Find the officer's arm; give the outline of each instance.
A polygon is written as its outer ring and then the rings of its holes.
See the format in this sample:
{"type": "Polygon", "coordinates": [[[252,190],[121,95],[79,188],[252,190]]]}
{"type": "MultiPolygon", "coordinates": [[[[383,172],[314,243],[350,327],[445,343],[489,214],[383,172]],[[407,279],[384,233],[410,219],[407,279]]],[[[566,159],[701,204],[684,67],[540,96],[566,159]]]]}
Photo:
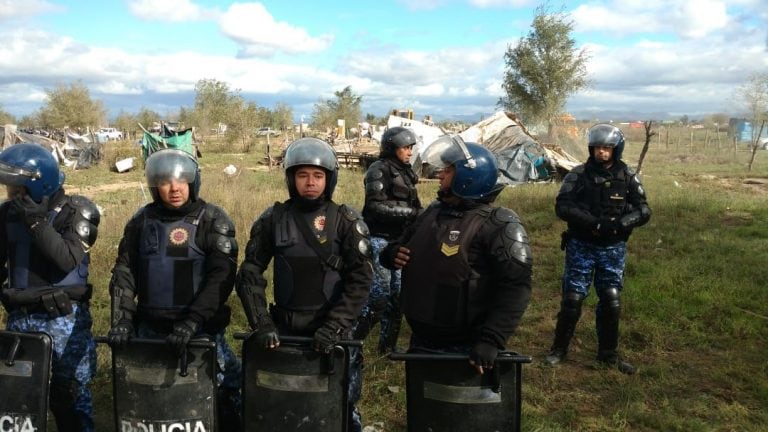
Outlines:
{"type": "Polygon", "coordinates": [[[580,195],[582,187],[581,182],[581,175],[584,170],[577,167],[567,174],[556,198],[555,211],[556,215],[561,219],[580,228],[587,230],[594,228],[598,222],[597,217],[590,213],[587,204],[580,195]]]}
{"type": "Polygon", "coordinates": [[[367,301],[373,272],[372,266],[371,249],[368,228],[358,213],[347,206],[341,206],[339,210],[339,221],[338,225],[343,265],[341,272],[343,290],[337,301],[331,308],[326,318],[341,330],[350,328],[359,315],[367,301]]]}
{"type": "Polygon", "coordinates": [[[374,164],[366,173],[365,182],[366,208],[376,220],[387,222],[407,222],[416,216],[418,209],[409,206],[408,202],[396,200],[388,194],[389,185],[391,180],[381,164],[374,164]]]}
{"type": "Polygon", "coordinates": [[[419,228],[423,219],[420,215],[412,224],[407,225],[399,238],[388,242],[387,246],[379,253],[379,263],[386,268],[393,270],[401,268],[396,261],[398,257],[398,253],[401,252],[401,248],[405,245],[419,228]]]}
{"type": "Polygon", "coordinates": [[[198,233],[197,238],[201,240],[201,245],[205,254],[205,276],[200,291],[190,306],[188,318],[201,326],[214,317],[226,301],[233,289],[237,264],[238,248],[235,237],[235,226],[224,210],[212,204],[206,204],[206,213],[201,224],[202,233],[198,233]]]}
{"type": "Polygon", "coordinates": [[[100,219],[100,214],[94,203],[84,197],[72,195],[69,199],[69,206],[65,207],[55,220],[53,225],[42,223],[35,225],[30,231],[33,240],[48,260],[59,269],[65,272],[69,272],[81,263],[84,256],[90,249],[96,241],[100,219]],[[63,214],[66,210],[68,214],[63,214]]]}
{"type": "Polygon", "coordinates": [[[112,272],[109,288],[111,300],[111,318],[113,326],[122,320],[132,322],[136,311],[136,276],[140,267],[139,256],[139,246],[137,240],[140,234],[142,219],[141,210],[125,225],[123,237],[119,244],[117,257],[112,272]]]}
{"type": "Polygon", "coordinates": [[[620,223],[623,229],[628,231],[636,227],[644,225],[650,220],[651,214],[650,206],[648,206],[644,188],[638,175],[630,172],[631,176],[628,185],[628,194],[627,201],[629,205],[627,206],[628,212],[623,215],[620,219],[620,223]]]}
{"type": "Polygon", "coordinates": [[[480,341],[492,344],[500,348],[504,348],[506,341],[515,331],[530,301],[532,272],[532,255],[527,234],[518,217],[511,210],[500,209],[492,216],[496,226],[495,233],[489,237],[484,237],[490,241],[487,246],[488,256],[495,290],[489,303],[490,307],[485,320],[478,330],[480,341]]]}
{"type": "Polygon", "coordinates": [[[245,314],[252,329],[256,329],[270,324],[271,320],[267,308],[266,290],[267,282],[263,275],[267,268],[274,254],[271,231],[272,222],[272,206],[255,221],[251,228],[249,240],[245,252],[245,258],[237,275],[236,284],[236,290],[244,309],[245,314]]]}

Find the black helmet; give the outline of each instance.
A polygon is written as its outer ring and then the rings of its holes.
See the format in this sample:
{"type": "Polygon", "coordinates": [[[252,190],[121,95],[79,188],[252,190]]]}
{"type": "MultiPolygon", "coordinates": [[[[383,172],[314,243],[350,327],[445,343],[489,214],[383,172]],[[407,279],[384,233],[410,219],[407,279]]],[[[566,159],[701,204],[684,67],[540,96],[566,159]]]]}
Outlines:
{"type": "Polygon", "coordinates": [[[412,146],[417,143],[417,138],[414,132],[408,128],[397,126],[399,127],[388,128],[383,134],[381,139],[380,154],[381,157],[386,157],[394,155],[396,148],[400,148],[412,146]]]}
{"type": "Polygon", "coordinates": [[[295,185],[294,174],[297,168],[301,166],[314,166],[324,169],[326,173],[325,200],[330,200],[332,196],[337,181],[338,161],[335,152],[331,146],[320,139],[308,137],[309,138],[301,138],[292,142],[286,150],[283,161],[283,166],[286,173],[286,183],[288,187],[290,196],[293,198],[298,195],[295,185]]]}
{"type": "Polygon", "coordinates": [[[153,153],[146,159],[145,170],[145,175],[154,201],[158,202],[160,199],[157,188],[163,181],[174,180],[178,180],[183,181],[189,184],[189,197],[190,201],[196,201],[198,197],[201,182],[199,166],[196,160],[189,154],[183,151],[175,149],[163,149],[153,153]]]}
{"type": "Polygon", "coordinates": [[[423,153],[423,161],[437,169],[443,169],[448,166],[454,166],[455,174],[451,186],[451,193],[458,197],[471,200],[494,200],[503,187],[502,183],[497,185],[498,175],[498,167],[496,157],[486,148],[476,143],[469,142],[465,143],[459,136],[450,136],[446,135],[433,142],[423,153]]]}
{"type": "Polygon", "coordinates": [[[37,144],[29,143],[20,143],[7,148],[0,153],[0,184],[20,186],[24,186],[29,196],[38,203],[45,197],[50,197],[60,189],[64,182],[64,173],[60,171],[58,163],[51,152],[37,144]]]}
{"type": "Polygon", "coordinates": [[[596,124],[589,129],[588,136],[588,148],[590,156],[592,155],[592,147],[609,147],[613,148],[613,160],[616,161],[620,160],[622,155],[625,143],[624,135],[620,129],[610,124],[596,124]]]}

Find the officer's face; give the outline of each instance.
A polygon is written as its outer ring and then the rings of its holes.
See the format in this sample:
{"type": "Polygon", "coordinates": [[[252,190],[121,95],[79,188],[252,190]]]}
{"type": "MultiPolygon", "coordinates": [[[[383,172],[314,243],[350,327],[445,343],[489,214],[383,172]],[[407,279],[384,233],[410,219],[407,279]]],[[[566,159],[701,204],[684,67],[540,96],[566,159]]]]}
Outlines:
{"type": "Polygon", "coordinates": [[[612,162],[614,148],[612,147],[597,146],[593,148],[593,157],[597,163],[607,163],[612,162]]]}
{"type": "Polygon", "coordinates": [[[174,179],[161,182],[157,187],[160,198],[164,205],[169,208],[179,208],[187,202],[189,198],[189,184],[183,181],[174,179]]]}
{"type": "Polygon", "coordinates": [[[399,147],[395,149],[395,155],[400,162],[405,163],[409,162],[412,155],[413,145],[405,147],[399,147]]]}
{"type": "Polygon", "coordinates": [[[10,200],[17,198],[22,198],[26,193],[26,189],[24,186],[16,185],[6,185],[7,198],[10,200]]]}
{"type": "Polygon", "coordinates": [[[440,189],[444,191],[450,191],[453,180],[455,173],[455,166],[451,165],[439,171],[437,174],[440,184],[440,189]]]}
{"type": "Polygon", "coordinates": [[[326,184],[326,174],[323,169],[315,167],[301,167],[296,170],[294,175],[295,185],[298,193],[301,197],[309,199],[315,199],[320,197],[324,192],[326,184]]]}

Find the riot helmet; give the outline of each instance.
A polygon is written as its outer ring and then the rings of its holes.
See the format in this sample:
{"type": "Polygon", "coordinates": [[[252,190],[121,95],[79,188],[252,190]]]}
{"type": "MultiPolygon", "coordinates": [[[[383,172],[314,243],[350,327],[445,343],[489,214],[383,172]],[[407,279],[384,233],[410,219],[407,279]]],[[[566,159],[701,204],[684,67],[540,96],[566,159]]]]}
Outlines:
{"type": "Polygon", "coordinates": [[[286,150],[283,161],[283,166],[285,170],[286,182],[289,192],[290,197],[295,198],[299,196],[296,188],[294,175],[297,168],[303,166],[313,166],[323,169],[326,173],[326,182],[324,196],[326,200],[331,200],[337,182],[338,168],[338,162],[335,151],[329,144],[317,138],[308,137],[306,138],[301,138],[290,143],[286,150]]]}
{"type": "Polygon", "coordinates": [[[438,170],[451,166],[455,167],[455,173],[450,188],[452,194],[461,198],[473,200],[486,200],[495,198],[504,186],[501,184],[497,185],[498,175],[498,168],[495,156],[486,148],[478,144],[470,142],[466,143],[458,136],[451,136],[445,135],[434,142],[423,152],[422,161],[438,170]]]}
{"type": "Polygon", "coordinates": [[[60,171],[58,163],[51,152],[39,145],[31,143],[20,143],[7,148],[0,153],[0,184],[25,187],[29,196],[36,202],[41,202],[44,197],[50,197],[60,189],[64,182],[65,177],[64,173],[60,171]]]}
{"type": "Polygon", "coordinates": [[[588,150],[591,157],[592,155],[592,147],[608,147],[613,148],[613,160],[616,161],[620,160],[622,155],[625,143],[624,135],[620,129],[610,124],[596,124],[591,127],[588,132],[588,150]]]}
{"type": "Polygon", "coordinates": [[[175,149],[163,149],[153,153],[146,159],[145,172],[146,179],[154,201],[156,202],[160,201],[160,197],[157,188],[160,184],[166,181],[174,180],[189,183],[189,201],[196,201],[198,197],[201,182],[199,166],[196,160],[189,154],[183,151],[175,149]]]}
{"type": "Polygon", "coordinates": [[[380,157],[390,157],[394,155],[397,147],[398,148],[408,147],[417,144],[417,138],[415,133],[411,129],[400,126],[386,129],[381,138],[380,157]]]}

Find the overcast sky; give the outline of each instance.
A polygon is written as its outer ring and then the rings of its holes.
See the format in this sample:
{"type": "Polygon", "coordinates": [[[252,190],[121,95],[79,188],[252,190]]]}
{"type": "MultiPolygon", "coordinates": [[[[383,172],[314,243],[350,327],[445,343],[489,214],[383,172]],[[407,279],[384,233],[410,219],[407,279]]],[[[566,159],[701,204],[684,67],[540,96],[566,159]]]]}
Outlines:
{"type": "MultiPolygon", "coordinates": [[[[271,107],[279,101],[292,106],[296,117],[311,114],[314,103],[351,84],[354,93],[363,96],[363,112],[382,116],[392,107],[414,108],[418,118],[430,113],[438,119],[493,113],[501,93],[505,50],[528,32],[538,0],[462,0],[292,1],[235,2],[206,0],[0,0],[0,108],[17,116],[31,113],[45,103],[45,90],[80,79],[114,116],[121,110],[134,113],[144,106],[164,115],[193,104],[195,82],[206,77],[221,80],[261,106],[271,107]]],[[[580,118],[615,113],[689,115],[692,119],[714,112],[737,113],[740,109],[733,92],[754,72],[768,72],[768,0],[597,0],[550,2],[554,11],[562,4],[574,22],[576,43],[590,53],[588,71],[593,87],[571,97],[566,108],[580,118]]]]}

